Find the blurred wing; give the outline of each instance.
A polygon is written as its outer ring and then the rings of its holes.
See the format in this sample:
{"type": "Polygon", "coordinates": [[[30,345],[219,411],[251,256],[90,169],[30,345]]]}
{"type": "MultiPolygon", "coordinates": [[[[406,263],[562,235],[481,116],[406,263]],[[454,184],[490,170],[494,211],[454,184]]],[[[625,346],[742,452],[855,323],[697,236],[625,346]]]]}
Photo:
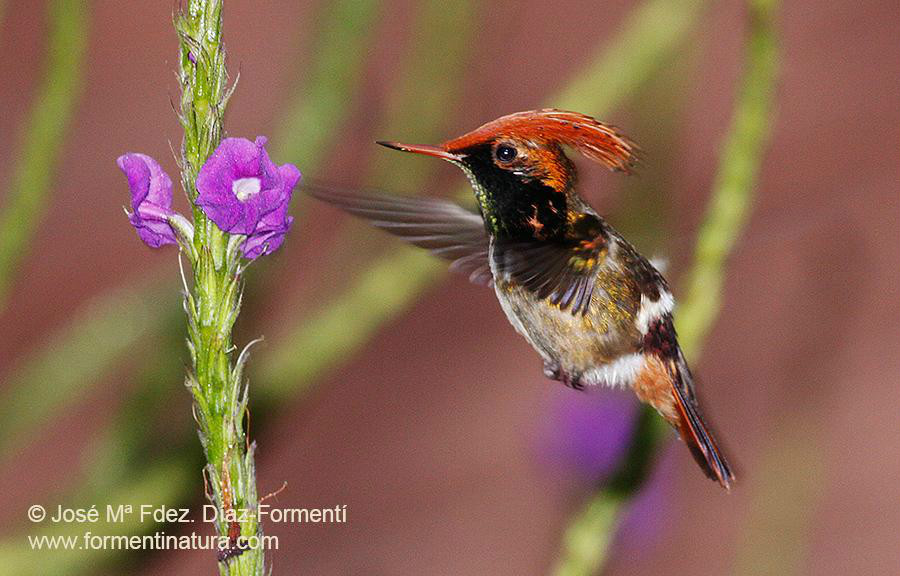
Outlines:
{"type": "Polygon", "coordinates": [[[494,249],[493,257],[498,273],[531,291],[540,299],[546,299],[563,310],[570,309],[572,314],[587,314],[596,283],[599,268],[604,262],[608,245],[608,236],[601,221],[592,215],[585,215],[575,224],[571,237],[561,241],[506,242],[498,241],[494,249]]]}
{"type": "Polygon", "coordinates": [[[379,195],[363,195],[335,191],[325,188],[306,185],[305,189],[314,197],[331,204],[349,213],[366,219],[374,226],[384,230],[411,244],[428,250],[438,256],[451,261],[451,270],[466,274],[474,284],[491,285],[492,277],[488,258],[489,240],[481,216],[448,201],[433,199],[379,195]]]}

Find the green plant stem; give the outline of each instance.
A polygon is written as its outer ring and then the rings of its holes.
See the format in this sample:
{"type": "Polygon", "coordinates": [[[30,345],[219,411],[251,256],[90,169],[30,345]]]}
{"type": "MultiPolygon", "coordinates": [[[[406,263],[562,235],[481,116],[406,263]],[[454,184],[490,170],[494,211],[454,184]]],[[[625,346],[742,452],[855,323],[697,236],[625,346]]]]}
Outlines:
{"type": "Polygon", "coordinates": [[[774,21],[778,0],[750,0],[748,4],[750,29],[746,51],[745,69],[731,126],[724,144],[708,213],[699,230],[695,253],[695,263],[686,279],[685,297],[676,314],[681,344],[689,354],[699,355],[699,348],[720,310],[725,274],[725,265],[748,220],[755,186],[773,121],[773,94],[777,75],[778,57],[777,34],[774,21]]]}
{"type": "Polygon", "coordinates": [[[602,490],[588,501],[585,507],[574,519],[564,534],[563,541],[564,556],[553,572],[557,576],[577,576],[594,574],[605,564],[621,512],[649,474],[652,462],[659,445],[667,433],[667,429],[655,412],[649,409],[642,409],[629,446],[621,467],[602,490]]]}
{"type": "MultiPolygon", "coordinates": [[[[26,121],[21,145],[13,171],[12,180],[0,218],[0,312],[4,307],[18,266],[28,252],[29,245],[48,206],[47,200],[76,104],[82,92],[84,55],[87,43],[88,9],[86,3],[68,0],[54,0],[48,3],[50,29],[43,78],[26,121]]],[[[0,17],[5,8],[0,1],[0,17]]]]}
{"type": "MultiPolygon", "coordinates": [[[[680,339],[688,357],[696,357],[700,345],[713,326],[719,307],[725,263],[745,225],[772,119],[772,104],[777,66],[777,50],[774,23],[776,0],[753,0],[750,4],[750,29],[740,90],[727,140],[720,161],[711,199],[698,238],[694,265],[688,275],[689,290],[677,317],[680,339]]],[[[605,563],[620,515],[632,496],[640,490],[647,475],[646,458],[654,453],[667,434],[660,418],[645,408],[636,434],[622,468],[613,480],[591,497],[583,511],[576,517],[565,533],[561,558],[553,573],[557,576],[586,576],[597,573],[605,563]]]]}
{"type": "MultiPolygon", "coordinates": [[[[315,19],[318,24],[313,61],[296,74],[302,79],[274,134],[272,147],[275,157],[288,158],[306,172],[323,165],[323,160],[327,158],[355,96],[354,89],[360,82],[369,45],[367,41],[375,29],[373,25],[380,4],[374,0],[334,0],[322,4],[322,13],[315,19]]],[[[295,210],[299,217],[304,212],[295,210]]]]}
{"type": "MultiPolygon", "coordinates": [[[[467,56],[472,46],[471,35],[474,28],[476,9],[470,0],[457,0],[453,2],[442,0],[424,0],[418,4],[405,63],[398,68],[403,72],[394,80],[378,130],[379,134],[393,134],[406,140],[426,143],[440,140],[449,117],[448,113],[459,99],[461,82],[467,63],[467,56]]],[[[408,162],[399,171],[396,154],[374,154],[371,169],[366,179],[368,184],[377,188],[413,190],[419,192],[428,183],[428,177],[434,170],[434,164],[427,162],[408,162]]],[[[374,153],[385,150],[379,147],[374,153]]]]}
{"type": "MultiPolygon", "coordinates": [[[[193,267],[194,286],[185,296],[185,307],[189,317],[189,345],[193,368],[185,380],[194,400],[194,412],[207,461],[204,471],[208,497],[218,510],[216,526],[219,537],[226,540],[218,554],[220,573],[263,575],[265,554],[260,548],[245,545],[263,535],[257,519],[258,501],[255,476],[254,449],[245,436],[244,424],[247,408],[247,389],[242,382],[243,354],[233,363],[231,332],[239,311],[242,289],[238,244],[220,230],[194,204],[194,227],[193,250],[185,250],[193,267]]],[[[191,201],[198,195],[194,184],[201,167],[219,144],[223,130],[223,117],[228,95],[224,45],[222,41],[222,0],[191,0],[174,21],[180,40],[179,77],[182,88],[181,119],[184,130],[182,149],[182,182],[191,201]]]]}
{"type": "MultiPolygon", "coordinates": [[[[614,62],[606,52],[623,53],[622,45],[630,45],[640,30],[652,30],[657,25],[636,17],[629,17],[620,34],[612,39],[605,50],[574,77],[567,87],[546,101],[550,105],[585,111],[602,117],[622,102],[635,90],[667,63],[670,56],[674,55],[692,27],[687,24],[673,27],[679,34],[651,36],[644,40],[641,61],[626,59],[630,67],[620,72],[632,78],[629,82],[608,82],[609,74],[602,69],[602,62],[614,62]]],[[[83,391],[93,373],[96,381],[108,367],[121,359],[119,351],[138,344],[138,338],[156,331],[163,323],[150,320],[133,339],[122,341],[122,346],[111,347],[90,345],[81,336],[81,327],[96,323],[115,322],[117,318],[130,316],[123,300],[117,306],[114,296],[110,296],[110,305],[93,306],[65,331],[71,336],[53,338],[54,346],[69,348],[84,346],[91,370],[80,376],[83,391]]],[[[387,256],[371,264],[359,278],[399,271],[419,288],[404,294],[402,301],[393,301],[391,308],[395,314],[403,310],[443,273],[443,269],[432,267],[421,260],[404,269],[397,266],[394,258],[387,256]]],[[[48,347],[34,353],[32,361],[12,374],[9,380],[20,383],[10,387],[10,394],[29,395],[29,388],[41,384],[29,375],[46,371],[55,360],[55,351],[48,347]]],[[[281,367],[266,365],[266,380],[273,378],[289,389],[292,378],[289,368],[310,351],[295,345],[302,337],[295,340],[289,337],[281,339],[281,343],[270,352],[262,352],[281,358],[293,358],[281,367]]],[[[346,291],[289,330],[291,336],[303,335],[309,322],[319,323],[318,318],[326,316],[345,306],[344,302],[358,289],[351,285],[346,291]]],[[[34,414],[40,416],[24,422],[15,441],[20,443],[37,423],[54,416],[54,406],[60,406],[45,396],[37,396],[31,399],[34,414]]],[[[688,24],[695,23],[700,11],[689,9],[696,3],[683,0],[648,0],[649,4],[666,6],[676,19],[688,13],[692,18],[688,24]]],[[[345,347],[344,339],[355,340],[351,330],[343,330],[327,348],[339,350],[345,347]]],[[[153,303],[164,296],[159,288],[147,290],[138,297],[153,303]]],[[[656,19],[660,9],[637,8],[643,18],[656,19]]],[[[333,98],[340,101],[346,94],[336,93],[333,98]]],[[[305,387],[306,382],[297,379],[297,387],[305,387]]],[[[323,361],[332,361],[336,358],[323,356],[323,361]]],[[[372,301],[373,309],[378,307],[378,301],[372,301]]],[[[461,189],[460,195],[470,193],[461,189]]],[[[392,316],[385,314],[385,321],[392,316]]]]}

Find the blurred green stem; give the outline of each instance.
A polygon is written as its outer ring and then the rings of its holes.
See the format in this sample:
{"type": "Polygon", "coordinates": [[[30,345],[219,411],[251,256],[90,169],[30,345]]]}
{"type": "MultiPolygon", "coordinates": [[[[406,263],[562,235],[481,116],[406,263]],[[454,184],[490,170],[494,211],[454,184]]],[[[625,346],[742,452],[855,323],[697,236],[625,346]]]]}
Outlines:
{"type": "MultiPolygon", "coordinates": [[[[313,167],[321,167],[335,141],[335,137],[355,95],[353,88],[357,86],[362,75],[364,62],[379,4],[376,0],[334,0],[321,4],[322,13],[317,18],[316,44],[311,52],[315,58],[309,65],[298,69],[298,77],[303,78],[279,123],[273,138],[273,156],[289,159],[307,172],[313,167]]],[[[294,211],[301,217],[303,211],[294,211]]]]}
{"type": "Polygon", "coordinates": [[[646,0],[630,12],[621,26],[619,34],[610,42],[599,58],[589,64],[552,102],[555,107],[582,111],[581,104],[590,96],[591,111],[607,113],[624,102],[628,96],[634,95],[647,80],[671,59],[675,49],[687,36],[702,12],[711,3],[706,0],[646,0]]]}
{"type": "MultiPolygon", "coordinates": [[[[46,344],[8,374],[6,385],[0,396],[0,419],[4,432],[0,439],[0,462],[10,457],[18,446],[42,423],[52,418],[54,413],[86,393],[86,387],[99,380],[124,353],[140,345],[141,339],[159,332],[169,317],[165,312],[175,300],[169,297],[173,286],[162,282],[149,285],[142,277],[136,284],[111,290],[85,305],[60,332],[46,340],[46,344]]],[[[318,151],[330,149],[338,135],[341,119],[345,117],[366,55],[365,48],[377,4],[374,0],[339,0],[328,4],[326,17],[318,20],[317,44],[314,54],[341,73],[328,72],[321,64],[315,64],[312,74],[304,74],[302,95],[290,105],[279,137],[272,139],[273,157],[290,158],[306,172],[315,171],[323,157],[318,151]],[[303,118],[314,118],[317,122],[304,122],[303,118]]],[[[295,202],[304,200],[303,194],[295,202]]]]}
{"type": "MultiPolygon", "coordinates": [[[[85,305],[59,333],[48,339],[46,344],[9,373],[4,390],[0,395],[0,422],[5,433],[0,438],[0,462],[10,457],[35,429],[72,401],[87,394],[86,387],[98,381],[128,351],[140,346],[142,340],[159,332],[170,317],[165,313],[174,302],[171,284],[160,282],[148,286],[146,279],[142,278],[136,284],[111,290],[85,305]]],[[[320,65],[314,65],[319,72],[302,78],[305,87],[297,101],[292,104],[279,137],[273,141],[274,156],[294,159],[306,172],[315,171],[323,156],[312,149],[330,149],[339,133],[340,122],[347,114],[359,74],[339,73],[340,81],[335,81],[335,73],[325,73],[320,65]],[[317,122],[303,122],[303,118],[316,117],[317,122]]],[[[366,53],[365,48],[377,4],[374,0],[340,0],[328,5],[326,18],[317,20],[319,42],[312,52],[340,70],[361,70],[366,53]],[[344,16],[361,8],[349,21],[344,16]]]]}
{"type": "MultiPolygon", "coordinates": [[[[68,326],[9,375],[8,390],[0,400],[0,420],[5,434],[0,437],[0,462],[8,459],[24,439],[32,437],[35,429],[86,393],[86,385],[99,381],[115,362],[134,349],[149,350],[148,341],[170,354],[176,353],[167,340],[182,345],[181,335],[158,342],[156,335],[182,323],[175,310],[176,301],[171,282],[148,285],[145,279],[136,284],[103,294],[76,314],[68,326]]],[[[272,144],[274,156],[292,159],[307,172],[314,171],[340,133],[340,124],[348,112],[361,72],[378,2],[371,0],[340,0],[327,4],[325,17],[317,19],[317,43],[311,53],[340,72],[326,70],[322,64],[313,64],[314,73],[304,69],[297,83],[304,85],[272,144]],[[314,116],[317,122],[303,121],[314,116]]],[[[189,500],[191,472],[197,461],[180,437],[172,438],[179,430],[166,429],[161,437],[148,432],[159,408],[147,405],[140,390],[126,408],[135,415],[120,414],[117,421],[103,431],[83,466],[87,482],[63,494],[67,506],[81,507],[100,502],[162,503],[173,504],[189,500]]],[[[80,573],[96,571],[97,563],[122,553],[110,550],[56,551],[38,556],[21,545],[22,534],[0,541],[0,564],[17,574],[80,573]]],[[[146,357],[154,372],[138,386],[154,386],[164,402],[169,393],[171,368],[160,375],[160,362],[167,367],[170,361],[154,359],[155,354],[146,357]]],[[[155,529],[150,523],[103,524],[94,525],[100,534],[142,534],[155,529]]],[[[281,379],[277,385],[264,388],[263,400],[284,398],[298,390],[281,379]]],[[[79,525],[42,526],[35,534],[53,536],[79,534],[79,525]]],[[[346,309],[335,306],[335,314],[346,309]]]]}
{"type": "MultiPolygon", "coordinates": [[[[398,73],[391,83],[393,88],[388,96],[376,134],[402,134],[404,139],[423,142],[439,141],[443,125],[449,118],[447,112],[458,98],[468,53],[475,10],[469,0],[457,0],[449,4],[443,0],[428,0],[418,4],[410,33],[411,46],[406,52],[405,61],[398,66],[398,73]]],[[[412,161],[398,169],[397,156],[376,149],[364,182],[376,188],[413,190],[417,194],[427,187],[429,176],[436,168],[436,163],[412,161]]],[[[388,239],[380,236],[371,240],[371,228],[358,220],[343,220],[341,228],[330,248],[328,261],[330,268],[321,274],[325,277],[337,277],[370,261],[372,252],[360,253],[360,243],[388,243],[388,239]]],[[[374,315],[383,316],[392,312],[373,310],[374,315]]]]}
{"type": "MultiPolygon", "coordinates": [[[[84,55],[87,42],[88,8],[87,3],[69,0],[52,0],[48,5],[50,29],[42,82],[38,89],[24,127],[21,145],[13,171],[12,182],[0,215],[0,311],[4,309],[16,270],[29,250],[29,244],[48,206],[48,199],[59,159],[74,110],[82,91],[84,55]]],[[[0,0],[0,20],[5,8],[0,0]]]]}
{"type": "Polygon", "coordinates": [[[53,418],[54,413],[69,406],[83,395],[85,382],[101,378],[107,368],[107,357],[117,357],[133,351],[140,339],[155,331],[166,317],[166,307],[176,305],[174,294],[169,298],[163,291],[161,282],[148,285],[145,280],[139,287],[120,288],[88,303],[59,333],[48,339],[42,352],[25,362],[8,379],[0,399],[0,420],[4,432],[0,437],[0,460],[14,456],[23,441],[36,427],[53,418]],[[104,350],[102,357],[95,354],[98,349],[104,350]]]}
{"type": "MultiPolygon", "coordinates": [[[[452,117],[448,112],[454,109],[454,104],[459,98],[463,75],[468,59],[476,9],[470,0],[424,0],[417,6],[405,63],[397,68],[402,72],[392,81],[383,116],[379,122],[378,133],[401,135],[405,139],[420,142],[429,142],[441,139],[443,125],[452,117]]],[[[397,158],[392,154],[376,154],[366,183],[378,188],[395,189],[399,187],[418,191],[426,185],[434,164],[425,162],[411,162],[398,171],[397,158]]],[[[378,152],[385,149],[376,146],[378,152]]]]}
{"type": "Polygon", "coordinates": [[[685,296],[677,312],[677,323],[683,348],[696,359],[701,345],[720,310],[726,263],[748,221],[755,186],[773,121],[773,94],[777,75],[778,57],[777,34],[774,21],[779,0],[750,0],[748,4],[749,32],[742,80],[731,127],[724,145],[707,216],[703,221],[697,239],[694,266],[687,277],[685,296]]]}
{"type": "MultiPolygon", "coordinates": [[[[648,0],[628,18],[620,31],[582,71],[578,72],[563,90],[547,99],[548,105],[584,111],[602,117],[625,100],[670,60],[687,36],[705,3],[695,0],[648,0]],[[629,81],[607,81],[614,73],[604,71],[604,66],[619,67],[623,62],[606,55],[627,53],[629,47],[641,50],[642,59],[626,58],[627,66],[618,72],[629,81]],[[672,14],[672,26],[662,28],[658,21],[659,13],[672,14]],[[641,34],[655,33],[638,43],[641,34]]],[[[140,337],[158,330],[163,323],[151,320],[142,324],[142,330],[131,333],[116,346],[91,345],[80,336],[82,326],[112,322],[130,315],[131,301],[117,300],[111,295],[109,302],[86,309],[66,330],[66,334],[51,339],[54,345],[37,351],[26,365],[12,373],[8,396],[29,396],[33,416],[22,420],[18,436],[9,442],[21,442],[37,425],[54,416],[54,407],[63,406],[47,396],[30,394],[31,387],[42,384],[32,376],[51,370],[56,358],[55,348],[71,349],[85,347],[85,366],[92,367],[71,382],[80,382],[83,394],[86,384],[99,378],[102,373],[121,358],[121,351],[137,345],[140,337]]],[[[278,358],[290,359],[282,364],[266,362],[264,385],[271,379],[275,387],[284,387],[286,391],[307,386],[307,381],[293,377],[291,370],[311,352],[308,347],[298,345],[309,325],[318,325],[323,317],[331,316],[347,306],[348,301],[368,298],[355,286],[351,286],[313,314],[288,330],[290,336],[280,339],[281,344],[268,353],[278,358]]],[[[376,299],[369,302],[373,315],[381,316],[383,322],[400,312],[444,273],[444,268],[429,265],[427,259],[399,259],[388,256],[369,265],[359,278],[384,277],[401,270],[395,277],[416,286],[415,290],[401,291],[403,298],[393,298],[379,311],[376,299]],[[397,260],[404,260],[403,268],[396,267],[397,260]]],[[[349,353],[361,343],[352,330],[342,330],[326,348],[349,353]]],[[[164,295],[158,286],[136,297],[156,303],[164,295]]],[[[337,356],[316,354],[322,363],[332,362],[337,356]]],[[[347,93],[334,93],[332,100],[347,101],[347,93]]],[[[293,154],[291,145],[280,146],[274,146],[289,155],[293,154]]],[[[356,51],[342,52],[347,57],[363,55],[356,51]]],[[[292,123],[287,132],[302,129],[292,123]]],[[[467,188],[460,190],[459,195],[471,194],[467,188]]]]}
{"type": "MultiPolygon", "coordinates": [[[[772,121],[772,105],[778,60],[774,20],[777,0],[752,0],[750,4],[749,35],[740,90],[727,140],[722,153],[710,203],[698,237],[694,266],[688,275],[689,290],[677,316],[680,339],[688,357],[696,357],[701,344],[711,329],[719,309],[725,262],[745,227],[772,121]]],[[[647,475],[646,462],[668,434],[660,418],[645,408],[630,450],[619,473],[605,486],[590,498],[585,508],[574,520],[566,531],[561,559],[554,572],[558,576],[588,576],[597,573],[605,563],[620,515],[632,496],[640,490],[647,475]]]]}

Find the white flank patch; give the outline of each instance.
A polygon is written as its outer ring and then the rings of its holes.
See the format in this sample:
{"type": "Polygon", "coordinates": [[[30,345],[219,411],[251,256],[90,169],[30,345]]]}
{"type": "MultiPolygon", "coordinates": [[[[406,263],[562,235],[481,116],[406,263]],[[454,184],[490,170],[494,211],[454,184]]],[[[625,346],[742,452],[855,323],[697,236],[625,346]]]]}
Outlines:
{"type": "Polygon", "coordinates": [[[674,299],[671,293],[665,290],[660,289],[659,299],[655,301],[650,300],[643,295],[641,297],[641,305],[637,317],[637,326],[641,334],[646,334],[648,330],[650,323],[668,313],[671,313],[674,308],[674,299]]]}
{"type": "Polygon", "coordinates": [[[593,369],[586,372],[582,375],[582,381],[586,383],[597,385],[606,385],[612,387],[627,387],[631,385],[639,373],[643,370],[645,363],[643,355],[639,353],[635,353],[622,356],[610,363],[593,369]]]}

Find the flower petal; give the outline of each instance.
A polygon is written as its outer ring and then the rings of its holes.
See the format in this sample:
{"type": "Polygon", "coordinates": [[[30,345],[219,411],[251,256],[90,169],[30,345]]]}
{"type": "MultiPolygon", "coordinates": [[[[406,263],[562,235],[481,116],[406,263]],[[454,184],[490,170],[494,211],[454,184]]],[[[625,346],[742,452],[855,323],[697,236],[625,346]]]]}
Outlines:
{"type": "Polygon", "coordinates": [[[167,244],[173,244],[177,243],[174,231],[169,224],[165,221],[145,220],[140,217],[136,211],[129,215],[129,221],[136,230],[139,236],[143,242],[154,249],[167,244]]]}
{"type": "Polygon", "coordinates": [[[288,194],[292,195],[293,189],[300,180],[301,178],[301,171],[294,165],[289,163],[283,165],[278,168],[279,173],[283,181],[283,185],[288,194]]]}
{"type": "Polygon", "coordinates": [[[172,181],[159,164],[152,157],[138,153],[128,153],[118,158],[116,162],[128,180],[132,196],[132,208],[137,211],[140,205],[146,202],[167,211],[171,211],[172,199],[172,181]]]}
{"type": "Polygon", "coordinates": [[[130,153],[117,158],[117,164],[127,177],[132,198],[132,211],[129,215],[129,220],[145,243],[154,248],[167,244],[176,244],[175,234],[167,219],[175,213],[171,210],[172,201],[172,181],[155,160],[149,156],[137,153],[130,153]]]}
{"type": "Polygon", "coordinates": [[[261,255],[267,255],[272,253],[280,247],[293,221],[293,217],[284,215],[288,204],[285,204],[285,210],[274,211],[261,220],[260,225],[254,234],[250,235],[241,247],[243,255],[249,259],[254,259],[261,255]],[[281,219],[276,218],[280,215],[281,219]]]}

